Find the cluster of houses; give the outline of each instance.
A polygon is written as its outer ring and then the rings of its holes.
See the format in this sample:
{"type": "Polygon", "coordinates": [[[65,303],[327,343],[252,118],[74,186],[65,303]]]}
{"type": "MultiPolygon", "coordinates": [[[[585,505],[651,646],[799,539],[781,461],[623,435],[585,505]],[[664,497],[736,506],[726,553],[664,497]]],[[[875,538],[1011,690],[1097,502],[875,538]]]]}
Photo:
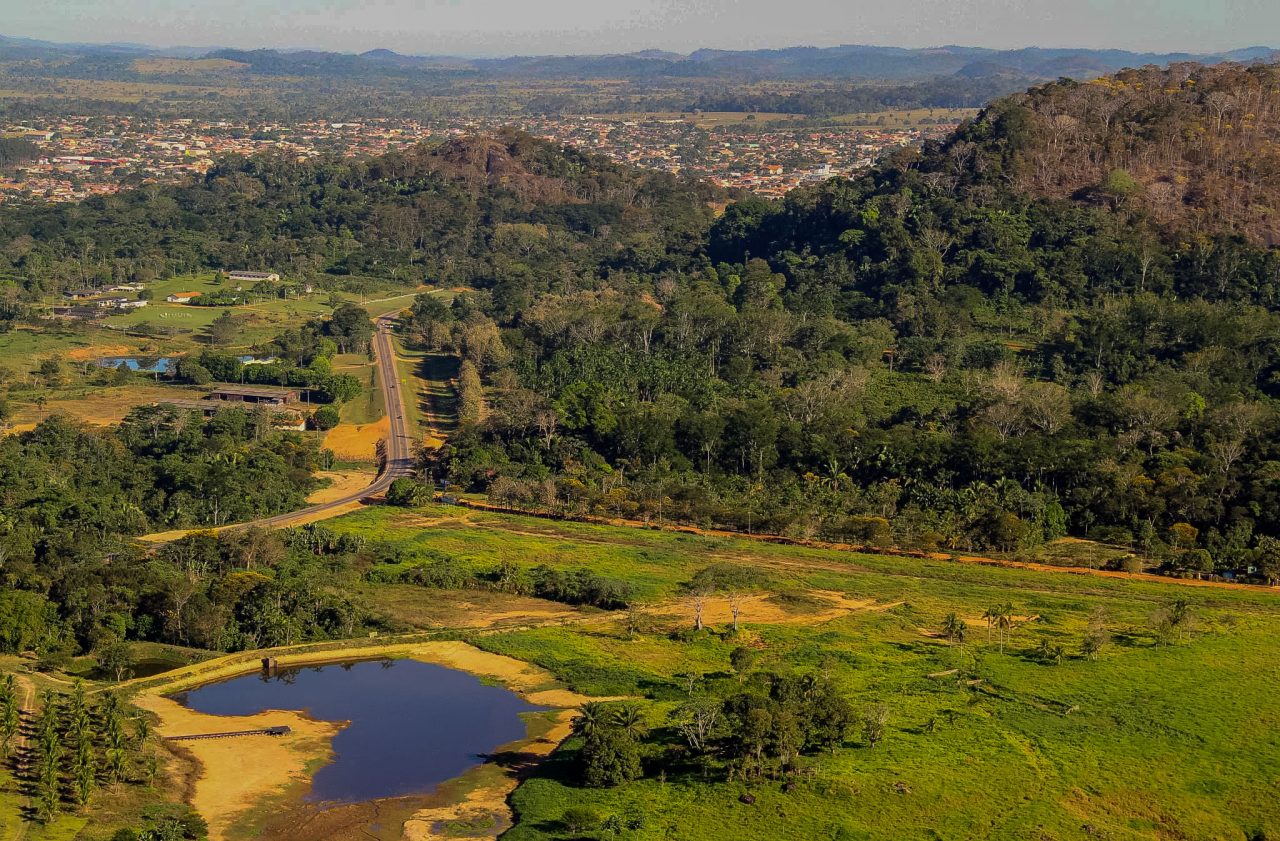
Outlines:
{"type": "Polygon", "coordinates": [[[114,295],[110,293],[129,292],[136,293],[145,288],[140,284],[119,284],[98,289],[83,288],[67,290],[62,293],[64,306],[54,308],[54,315],[83,319],[94,319],[110,314],[146,307],[148,301],[125,295],[114,295]]]}
{"type": "Polygon", "coordinates": [[[947,133],[955,125],[951,111],[907,127],[834,125],[818,128],[747,122],[708,127],[698,114],[628,118],[611,115],[464,118],[451,117],[428,121],[390,118],[370,118],[355,122],[315,120],[291,123],[145,118],[125,115],[68,116],[0,125],[0,136],[24,137],[41,148],[42,157],[24,167],[20,178],[0,178],[0,201],[69,201],[118,191],[128,184],[173,182],[204,174],[219,155],[251,155],[269,150],[303,160],[328,151],[351,156],[382,154],[427,140],[471,134],[484,134],[513,123],[534,135],[596,151],[618,161],[703,178],[772,195],[806,181],[847,174],[869,165],[885,150],[947,133]]]}
{"type": "MultiPolygon", "coordinates": [[[[64,304],[53,308],[54,316],[81,319],[96,319],[107,315],[130,311],[148,306],[148,301],[136,295],[145,289],[145,285],[140,283],[126,283],[97,288],[81,288],[65,290],[62,294],[64,304]],[[132,296],[112,293],[133,293],[132,296]]],[[[282,277],[277,273],[268,271],[248,271],[234,270],[224,273],[227,280],[240,284],[236,289],[244,289],[244,284],[279,283],[282,277]]],[[[179,291],[166,296],[165,302],[179,304],[190,304],[203,294],[198,291],[179,291]]],[[[312,287],[307,283],[304,292],[311,293],[312,287]]]]}

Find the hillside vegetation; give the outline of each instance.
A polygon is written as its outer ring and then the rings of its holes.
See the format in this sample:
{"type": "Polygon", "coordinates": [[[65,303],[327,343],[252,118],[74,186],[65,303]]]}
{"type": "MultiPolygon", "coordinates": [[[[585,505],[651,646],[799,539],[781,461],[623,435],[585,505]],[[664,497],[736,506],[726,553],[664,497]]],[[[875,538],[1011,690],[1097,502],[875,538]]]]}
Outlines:
{"type": "MultiPolygon", "coordinates": [[[[1198,231],[1180,217],[1163,218],[1135,196],[1102,202],[1037,195],[1020,186],[1035,173],[1042,140],[1026,103],[1095,90],[1064,85],[995,104],[948,142],[894,155],[866,177],[799,189],[778,203],[749,198],[732,205],[709,230],[702,265],[638,276],[598,276],[588,289],[541,285],[506,275],[483,296],[463,296],[451,311],[423,303],[413,327],[427,344],[461,352],[486,378],[492,412],[457,435],[435,469],[457,485],[514,503],[657,517],[884,545],[1026,551],[1065,534],[1130,546],[1134,565],[1156,564],[1170,571],[1280,577],[1276,419],[1280,255],[1232,230],[1233,221],[1189,191],[1187,213],[1205,215],[1198,231]],[[503,332],[501,354],[465,342],[468,303],[479,305],[503,332]]],[[[1189,95],[1179,89],[1150,94],[1154,116],[1128,132],[1194,132],[1199,124],[1176,110],[1189,95]]],[[[1188,183],[1210,182],[1220,170],[1245,169],[1256,157],[1251,145],[1223,142],[1220,161],[1179,158],[1188,183]]],[[[1081,180],[1067,156],[1043,165],[1043,184],[1081,180]]],[[[1269,68],[1221,71],[1214,78],[1268,79],[1269,68]]],[[[527,265],[556,257],[531,251],[527,265]]],[[[1119,81],[1096,86],[1099,98],[1119,81]]]]}
{"type": "Polygon", "coordinates": [[[1275,64],[1204,66],[1184,63],[1162,69],[1129,70],[1083,84],[1066,79],[999,102],[946,146],[955,169],[967,179],[991,182],[997,173],[1028,194],[1142,209],[1156,221],[1205,236],[1227,229],[1265,246],[1280,243],[1280,69],[1275,64]]]}
{"type": "Polygon", "coordinates": [[[29,295],[113,281],[148,280],[172,272],[268,266],[297,278],[325,271],[329,276],[380,275],[404,282],[430,278],[452,284],[492,283],[507,272],[507,261],[532,249],[553,251],[572,271],[645,270],[686,263],[712,213],[705,202],[720,195],[715,189],[681,182],[669,175],[632,170],[511,131],[499,138],[470,138],[371,159],[321,158],[305,162],[281,157],[224,160],[196,185],[147,187],[78,204],[0,213],[0,276],[16,277],[29,295]]]}
{"type": "MultiPolygon", "coordinates": [[[[412,351],[457,357],[457,427],[445,447],[422,449],[421,475],[517,508],[693,523],[882,546],[1075,558],[1084,538],[1111,544],[1097,556],[1124,569],[1271,582],[1280,579],[1280,254],[1267,246],[1266,220],[1213,209],[1214,191],[1190,190],[1177,214],[1151,204],[1156,180],[1123,155],[1086,173],[1062,144],[1048,161],[1038,108],[1077,89],[1065,84],[995,104],[948,142],[896,153],[865,176],[801,188],[779,202],[730,198],[706,187],[612,165],[511,132],[366,160],[225,160],[199,185],[148,188],[75,206],[0,215],[5,329],[44,332],[39,299],[63,289],[198,269],[253,266],[336,284],[361,276],[462,287],[452,298],[418,295],[399,325],[412,351]]],[[[428,490],[400,478],[387,505],[285,531],[196,532],[153,551],[124,538],[160,523],[213,525],[295,506],[314,483],[315,441],[233,408],[209,420],[142,408],[115,429],[89,431],[56,415],[0,444],[0,655],[33,656],[37,669],[128,673],[141,642],[230,651],[434,627],[545,668],[576,691],[631,700],[582,709],[572,738],[514,794],[515,838],[1116,838],[1266,838],[1276,835],[1276,594],[1264,588],[993,567],[942,554],[910,558],[416,506],[428,490]]],[[[1213,162],[1198,161],[1189,142],[1159,158],[1143,131],[1196,132],[1200,101],[1182,85],[1161,89],[1130,133],[1131,157],[1165,161],[1193,185],[1250,167],[1256,147],[1223,141],[1213,162]]],[[[280,359],[271,377],[340,378],[329,358],[368,342],[366,314],[345,304],[324,325],[300,324],[260,349],[280,359]]],[[[227,352],[180,360],[179,377],[237,379],[245,368],[227,352]]],[[[48,761],[49,813],[79,811],[63,767],[48,761]]],[[[9,379],[55,381],[57,359],[9,379]]]]}

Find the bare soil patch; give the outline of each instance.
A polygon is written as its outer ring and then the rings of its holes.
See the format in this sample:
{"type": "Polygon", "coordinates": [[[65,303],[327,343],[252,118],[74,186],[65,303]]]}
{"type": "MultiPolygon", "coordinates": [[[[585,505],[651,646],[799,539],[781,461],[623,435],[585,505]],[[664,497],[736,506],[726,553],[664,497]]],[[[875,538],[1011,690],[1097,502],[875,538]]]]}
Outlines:
{"type": "Polygon", "coordinates": [[[307,497],[307,503],[312,505],[326,503],[346,497],[359,491],[373,482],[376,474],[372,471],[348,470],[340,471],[320,471],[315,474],[317,479],[330,481],[329,485],[315,491],[307,497]]]}

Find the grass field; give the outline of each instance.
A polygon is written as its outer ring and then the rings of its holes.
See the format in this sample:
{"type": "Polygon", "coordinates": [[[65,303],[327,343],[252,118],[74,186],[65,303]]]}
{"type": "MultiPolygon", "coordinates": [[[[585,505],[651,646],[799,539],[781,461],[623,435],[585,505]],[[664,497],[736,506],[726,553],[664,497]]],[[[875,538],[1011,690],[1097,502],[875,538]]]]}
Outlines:
{"type": "Polygon", "coordinates": [[[171,294],[184,291],[194,291],[208,294],[230,287],[216,283],[212,272],[196,276],[182,276],[151,284],[154,298],[147,307],[108,317],[103,323],[116,328],[131,329],[143,324],[185,331],[188,343],[194,344],[198,335],[215,319],[228,310],[238,319],[240,331],[231,349],[246,349],[270,339],[285,329],[295,327],[308,320],[328,314],[331,310],[325,298],[319,295],[301,298],[275,298],[231,307],[209,306],[169,303],[164,299],[171,294]]]}
{"type": "Polygon", "coordinates": [[[33,426],[49,414],[64,413],[96,425],[117,424],[134,407],[172,399],[200,399],[207,394],[207,389],[168,385],[155,385],[140,375],[134,384],[123,386],[57,390],[42,409],[29,402],[18,405],[12,423],[16,429],[33,426]]]}
{"type": "Polygon", "coordinates": [[[456,377],[459,361],[455,356],[408,349],[398,338],[394,340],[397,356],[397,367],[403,391],[409,429],[417,438],[438,447],[456,430],[457,420],[456,395],[450,381],[456,377]]]}
{"type": "MultiPolygon", "coordinates": [[[[827,673],[858,707],[884,702],[890,715],[885,741],[869,749],[856,734],[836,754],[804,757],[807,772],[790,792],[777,779],[744,782],[677,772],[608,790],[581,789],[570,775],[572,740],[513,794],[519,821],[510,839],[571,838],[560,819],[570,807],[587,807],[601,816],[642,817],[625,838],[1125,839],[1262,838],[1280,832],[1280,815],[1274,807],[1280,773],[1280,710],[1271,703],[1280,646],[1280,593],[1256,589],[1198,589],[1169,584],[891,557],[477,513],[430,505],[420,510],[368,509],[329,523],[334,528],[389,542],[405,552],[443,551],[478,569],[504,560],[590,570],[635,583],[652,628],[631,640],[617,616],[586,613],[576,622],[476,636],[479,647],[536,663],[584,694],[641,696],[655,726],[685,694],[682,675],[693,672],[720,695],[736,686],[728,655],[742,644],[759,648],[762,669],[827,673]],[[744,609],[745,633],[728,634],[721,605],[712,630],[693,635],[691,610],[679,588],[696,570],[715,562],[760,568],[771,582],[763,599],[744,609]],[[1183,640],[1157,645],[1151,616],[1178,597],[1190,598],[1198,624],[1183,640]],[[1003,649],[986,639],[982,611],[1007,600],[1021,618],[1003,649]],[[1085,628],[1100,615],[1113,637],[1095,663],[1078,654],[1085,628]],[[963,647],[943,640],[938,629],[951,611],[968,620],[970,635],[963,647]],[[816,622],[811,616],[818,592],[843,594],[846,608],[816,622]],[[1034,655],[1041,640],[1064,647],[1065,656],[1057,666],[1034,655]],[[751,807],[738,801],[744,792],[757,798],[751,807]]],[[[398,589],[383,609],[406,611],[413,595],[398,589]]],[[[380,589],[363,593],[377,605],[380,589]]]]}
{"type": "Polygon", "coordinates": [[[344,404],[340,409],[340,417],[344,423],[362,425],[376,422],[386,413],[380,383],[380,376],[376,364],[365,354],[344,354],[335,357],[333,364],[335,372],[350,374],[359,378],[364,389],[360,395],[344,404]]]}

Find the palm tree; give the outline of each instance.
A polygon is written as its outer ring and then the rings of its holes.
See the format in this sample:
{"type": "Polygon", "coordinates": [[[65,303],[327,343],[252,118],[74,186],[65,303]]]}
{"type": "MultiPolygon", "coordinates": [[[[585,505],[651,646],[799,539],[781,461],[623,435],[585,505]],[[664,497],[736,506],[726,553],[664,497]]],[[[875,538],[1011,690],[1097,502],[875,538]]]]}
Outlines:
{"type": "Polygon", "coordinates": [[[125,777],[127,765],[125,750],[118,748],[113,748],[107,751],[107,765],[112,782],[117,786],[125,777]]]}
{"type": "Polygon", "coordinates": [[[7,755],[12,742],[18,731],[21,720],[21,716],[16,699],[6,698],[4,703],[0,710],[0,744],[3,754],[7,755]]]}
{"type": "Polygon", "coordinates": [[[1060,645],[1052,644],[1046,639],[1042,639],[1039,644],[1036,653],[1042,662],[1060,665],[1065,655],[1065,649],[1060,645]]]}
{"type": "Polygon", "coordinates": [[[942,630],[947,639],[954,644],[956,643],[963,644],[966,638],[967,632],[967,623],[956,614],[952,612],[945,617],[942,630]]]}
{"type": "Polygon", "coordinates": [[[999,633],[999,649],[1002,654],[1006,632],[1011,631],[1015,624],[1015,622],[1012,603],[1007,603],[998,608],[995,623],[999,633]]]}
{"type": "Polygon", "coordinates": [[[638,737],[645,729],[645,717],[639,706],[635,704],[624,704],[614,709],[610,718],[610,723],[615,727],[633,737],[638,737]]]}
{"type": "Polygon", "coordinates": [[[607,720],[607,710],[601,702],[586,702],[579,708],[579,715],[572,720],[572,728],[574,735],[588,737],[602,729],[605,725],[607,720]]]}
{"type": "Polygon", "coordinates": [[[991,641],[991,633],[993,625],[999,613],[1000,609],[997,605],[987,609],[982,616],[986,623],[988,635],[988,646],[991,641]]]}

